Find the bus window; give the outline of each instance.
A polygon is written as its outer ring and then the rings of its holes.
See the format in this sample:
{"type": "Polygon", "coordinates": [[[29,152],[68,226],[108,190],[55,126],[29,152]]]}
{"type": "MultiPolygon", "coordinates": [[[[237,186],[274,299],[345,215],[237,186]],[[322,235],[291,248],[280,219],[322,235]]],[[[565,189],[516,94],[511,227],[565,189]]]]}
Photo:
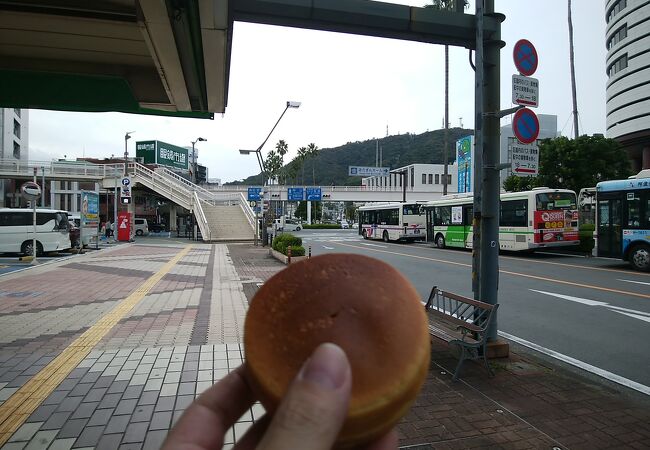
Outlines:
{"type": "Polygon", "coordinates": [[[501,202],[500,215],[500,226],[513,227],[527,227],[527,218],[528,214],[527,209],[527,200],[523,199],[521,200],[505,200],[501,202]]]}
{"type": "Polygon", "coordinates": [[[566,210],[573,210],[577,209],[576,198],[575,194],[564,192],[549,192],[549,193],[536,194],[536,208],[538,211],[559,210],[559,209],[566,210]]]}
{"type": "Polygon", "coordinates": [[[627,228],[639,228],[641,224],[641,210],[641,200],[638,195],[633,194],[629,192],[627,202],[627,228]]]}
{"type": "Polygon", "coordinates": [[[435,220],[434,225],[439,226],[444,226],[451,225],[451,206],[441,206],[439,207],[435,207],[435,220]]]}

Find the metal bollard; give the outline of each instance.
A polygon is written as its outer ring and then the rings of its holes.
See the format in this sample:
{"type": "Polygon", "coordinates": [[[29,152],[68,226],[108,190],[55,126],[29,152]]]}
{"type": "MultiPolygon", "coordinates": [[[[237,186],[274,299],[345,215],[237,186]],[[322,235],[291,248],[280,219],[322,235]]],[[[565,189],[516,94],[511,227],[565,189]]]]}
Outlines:
{"type": "Polygon", "coordinates": [[[311,246],[309,246],[308,249],[308,258],[311,258],[311,246]]]}
{"type": "Polygon", "coordinates": [[[288,259],[287,263],[290,264],[291,262],[291,246],[288,246],[287,249],[287,259],[288,259]]]}

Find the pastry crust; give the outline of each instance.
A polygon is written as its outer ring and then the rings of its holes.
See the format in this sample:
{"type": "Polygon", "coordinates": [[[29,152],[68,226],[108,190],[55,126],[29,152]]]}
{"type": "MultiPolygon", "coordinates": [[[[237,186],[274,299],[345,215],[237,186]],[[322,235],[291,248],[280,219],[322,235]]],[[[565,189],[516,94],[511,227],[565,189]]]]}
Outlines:
{"type": "Polygon", "coordinates": [[[430,356],[430,343],[425,312],[417,292],[408,280],[390,265],[376,259],[354,254],[327,254],[292,264],[266,282],[253,298],[245,323],[244,341],[248,375],[252,386],[267,411],[273,412],[302,365],[318,345],[325,342],[335,343],[345,351],[352,367],[352,391],[348,414],[338,441],[338,446],[349,447],[368,442],[388,432],[407,411],[419,391],[428,371],[430,356]]]}

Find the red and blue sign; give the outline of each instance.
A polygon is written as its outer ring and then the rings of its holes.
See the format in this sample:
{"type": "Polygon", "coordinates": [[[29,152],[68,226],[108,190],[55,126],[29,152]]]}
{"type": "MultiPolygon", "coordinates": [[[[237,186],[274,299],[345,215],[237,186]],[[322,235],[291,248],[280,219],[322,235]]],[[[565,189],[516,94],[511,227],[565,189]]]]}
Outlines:
{"type": "Polygon", "coordinates": [[[524,144],[529,144],[535,142],[537,139],[539,134],[540,128],[538,119],[535,113],[530,109],[526,108],[522,108],[515,113],[513,120],[513,131],[517,139],[524,144]]]}
{"type": "Polygon", "coordinates": [[[538,64],[538,55],[536,50],[532,43],[525,39],[521,39],[514,45],[513,52],[513,58],[515,66],[520,73],[525,76],[531,76],[536,71],[538,64]]]}

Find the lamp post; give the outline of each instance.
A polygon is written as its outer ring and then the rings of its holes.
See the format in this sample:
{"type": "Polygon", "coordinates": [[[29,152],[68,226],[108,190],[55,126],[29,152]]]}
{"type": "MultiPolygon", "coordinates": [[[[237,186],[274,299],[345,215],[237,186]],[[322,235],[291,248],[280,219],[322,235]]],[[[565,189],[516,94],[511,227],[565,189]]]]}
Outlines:
{"type": "Polygon", "coordinates": [[[131,131],[126,133],[124,138],[125,142],[124,161],[124,171],[123,175],[126,176],[127,174],[128,154],[128,149],[127,144],[128,140],[132,137],[130,135],[136,131],[131,131]]]}
{"type": "MultiPolygon", "coordinates": [[[[263,147],[270,137],[284,115],[289,108],[299,108],[302,102],[291,101],[287,101],[284,110],[267,136],[260,146],[254,150],[245,150],[241,149],[239,150],[240,154],[247,155],[251,153],[255,153],[263,176],[263,186],[266,186],[268,182],[268,175],[261,151],[263,147]]],[[[264,197],[261,197],[263,214],[262,241],[263,245],[266,245],[267,238],[266,219],[266,213],[264,207],[264,197]]],[[[264,188],[263,191],[265,193],[264,188]]]]}
{"type": "Polygon", "coordinates": [[[191,142],[192,144],[192,182],[197,185],[197,177],[196,173],[197,169],[197,165],[195,151],[195,146],[196,142],[208,141],[207,140],[207,139],[200,137],[197,138],[197,139],[191,142]]]}

